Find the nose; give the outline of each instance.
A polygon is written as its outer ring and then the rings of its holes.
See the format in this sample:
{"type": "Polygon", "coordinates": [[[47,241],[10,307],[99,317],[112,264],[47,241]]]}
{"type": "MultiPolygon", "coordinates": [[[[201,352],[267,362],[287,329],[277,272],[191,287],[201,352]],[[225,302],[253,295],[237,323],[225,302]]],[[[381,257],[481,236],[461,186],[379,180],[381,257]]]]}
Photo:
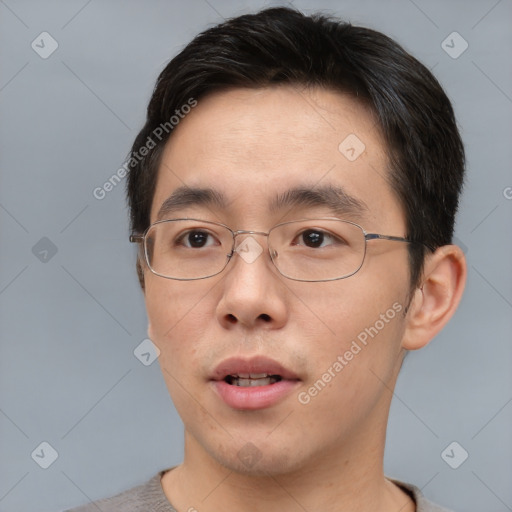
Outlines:
{"type": "Polygon", "coordinates": [[[275,329],[280,328],[286,323],[288,316],[288,306],[286,298],[286,288],[280,275],[271,260],[265,238],[257,235],[264,235],[265,233],[253,232],[249,235],[245,234],[241,238],[237,238],[233,255],[223,280],[219,284],[222,288],[222,294],[217,307],[217,317],[223,327],[231,329],[238,325],[248,328],[261,327],[267,329],[275,329]]]}

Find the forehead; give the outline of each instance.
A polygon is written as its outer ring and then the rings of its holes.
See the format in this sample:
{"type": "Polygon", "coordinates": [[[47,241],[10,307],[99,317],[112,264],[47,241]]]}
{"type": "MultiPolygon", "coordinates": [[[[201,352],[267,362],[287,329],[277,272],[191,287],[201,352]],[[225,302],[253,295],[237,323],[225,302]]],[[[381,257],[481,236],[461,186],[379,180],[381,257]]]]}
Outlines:
{"type": "Polygon", "coordinates": [[[175,190],[185,188],[218,190],[226,200],[221,207],[231,215],[252,217],[271,213],[271,205],[290,190],[329,188],[341,189],[346,194],[368,207],[367,216],[369,223],[385,217],[390,224],[401,221],[401,208],[387,181],[387,158],[383,140],[373,117],[367,109],[348,96],[321,88],[299,88],[288,85],[262,89],[235,89],[213,94],[199,101],[197,106],[176,127],[166,146],[158,173],[150,220],[155,220],[162,205],[175,190]]]}

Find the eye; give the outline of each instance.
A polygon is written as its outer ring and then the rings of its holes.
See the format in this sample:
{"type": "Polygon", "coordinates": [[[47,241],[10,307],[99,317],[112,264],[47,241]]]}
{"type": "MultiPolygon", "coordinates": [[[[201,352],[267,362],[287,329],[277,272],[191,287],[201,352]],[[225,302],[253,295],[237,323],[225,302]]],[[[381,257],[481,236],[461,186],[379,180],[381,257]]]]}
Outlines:
{"type": "Polygon", "coordinates": [[[206,231],[202,230],[191,230],[181,235],[176,241],[176,245],[182,245],[188,248],[201,248],[219,244],[211,234],[206,231]]]}
{"type": "Polygon", "coordinates": [[[332,245],[341,242],[338,238],[324,231],[317,229],[307,229],[298,235],[292,244],[295,245],[304,245],[310,248],[319,248],[324,247],[327,245],[332,245]]]}

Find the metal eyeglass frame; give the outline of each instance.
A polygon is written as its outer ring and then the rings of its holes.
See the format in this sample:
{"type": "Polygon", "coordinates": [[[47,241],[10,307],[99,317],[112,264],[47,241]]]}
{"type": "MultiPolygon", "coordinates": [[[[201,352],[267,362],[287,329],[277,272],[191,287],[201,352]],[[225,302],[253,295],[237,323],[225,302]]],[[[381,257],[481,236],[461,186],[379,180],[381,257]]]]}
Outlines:
{"type": "Polygon", "coordinates": [[[385,240],[406,243],[421,244],[433,252],[435,249],[425,243],[402,237],[372,233],[367,233],[359,224],[349,221],[337,218],[324,217],[326,218],[306,218],[280,223],[272,227],[268,232],[264,232],[248,230],[233,230],[224,224],[216,222],[193,218],[186,218],[166,219],[154,222],[145,230],[143,234],[130,234],[129,241],[133,243],[143,243],[144,258],[147,266],[152,273],[162,278],[183,281],[188,281],[205,279],[216,276],[225,270],[236,250],[235,244],[237,236],[241,234],[266,236],[268,249],[271,260],[280,275],[291,280],[303,282],[326,282],[344,279],[352,276],[358,272],[362,267],[365,260],[367,249],[367,242],[370,240],[385,240]],[[365,240],[364,253],[359,267],[353,272],[347,275],[335,278],[318,280],[300,279],[289,277],[280,270],[274,259],[276,253],[273,254],[271,248],[268,244],[268,237],[273,230],[284,225],[297,222],[310,221],[320,221],[327,220],[337,221],[350,224],[360,229],[364,236],[365,240]],[[226,262],[222,269],[215,273],[210,275],[196,278],[179,278],[166,276],[155,271],[150,265],[147,251],[146,238],[147,234],[152,227],[159,224],[177,221],[193,221],[220,226],[228,230],[232,234],[233,242],[232,248],[230,253],[226,255],[226,262]]]}

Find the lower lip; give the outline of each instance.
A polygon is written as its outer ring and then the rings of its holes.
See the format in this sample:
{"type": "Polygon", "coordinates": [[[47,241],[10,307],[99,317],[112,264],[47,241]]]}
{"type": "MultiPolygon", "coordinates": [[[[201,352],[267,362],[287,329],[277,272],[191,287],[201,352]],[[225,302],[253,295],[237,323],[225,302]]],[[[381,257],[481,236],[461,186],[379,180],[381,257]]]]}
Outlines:
{"type": "Polygon", "coordinates": [[[234,409],[245,410],[254,410],[267,408],[277,403],[290,393],[299,383],[299,381],[291,380],[282,380],[273,384],[251,387],[246,387],[231,385],[224,381],[212,381],[217,392],[226,404],[234,409]]]}

